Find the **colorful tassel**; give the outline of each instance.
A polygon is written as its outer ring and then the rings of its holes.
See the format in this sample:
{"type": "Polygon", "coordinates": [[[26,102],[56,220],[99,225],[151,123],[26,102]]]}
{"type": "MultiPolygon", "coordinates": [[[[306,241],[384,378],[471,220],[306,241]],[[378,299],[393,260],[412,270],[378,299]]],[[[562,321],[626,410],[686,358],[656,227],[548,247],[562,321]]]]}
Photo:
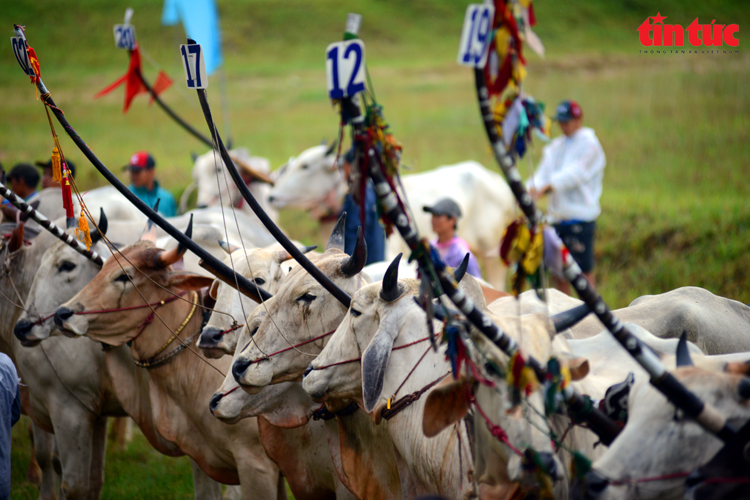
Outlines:
{"type": "Polygon", "coordinates": [[[87,220],[85,216],[84,210],[82,208],[81,213],[78,222],[78,226],[75,231],[78,240],[85,244],[87,250],[90,250],[92,243],[90,232],[87,220]]]}
{"type": "Polygon", "coordinates": [[[52,152],[51,160],[52,164],[53,176],[54,181],[61,185],[62,177],[61,168],[62,164],[60,154],[57,146],[55,146],[52,152]]]}
{"type": "Polygon", "coordinates": [[[74,219],[74,208],[72,200],[72,196],[71,187],[68,175],[69,175],[67,167],[63,163],[63,176],[62,185],[63,207],[66,212],[66,218],[70,219],[74,219]]]}

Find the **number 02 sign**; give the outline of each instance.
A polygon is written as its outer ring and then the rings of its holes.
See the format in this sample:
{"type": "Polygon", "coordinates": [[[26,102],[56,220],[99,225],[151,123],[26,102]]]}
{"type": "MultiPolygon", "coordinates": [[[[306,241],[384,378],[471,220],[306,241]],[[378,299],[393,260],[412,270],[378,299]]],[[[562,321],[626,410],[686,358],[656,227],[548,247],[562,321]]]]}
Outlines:
{"type": "Polygon", "coordinates": [[[359,39],[330,44],[326,50],[326,70],[328,94],[331,99],[338,99],[355,95],[365,89],[365,50],[364,43],[359,39]]]}
{"type": "Polygon", "coordinates": [[[481,68],[485,66],[487,58],[489,45],[492,37],[492,27],[494,19],[494,6],[486,4],[472,4],[467,7],[466,14],[461,37],[458,56],[458,64],[481,68]]]}
{"type": "Polygon", "coordinates": [[[28,57],[26,41],[22,36],[18,36],[16,37],[11,37],[12,48],[15,56],[24,73],[29,76],[36,76],[28,57]]]}

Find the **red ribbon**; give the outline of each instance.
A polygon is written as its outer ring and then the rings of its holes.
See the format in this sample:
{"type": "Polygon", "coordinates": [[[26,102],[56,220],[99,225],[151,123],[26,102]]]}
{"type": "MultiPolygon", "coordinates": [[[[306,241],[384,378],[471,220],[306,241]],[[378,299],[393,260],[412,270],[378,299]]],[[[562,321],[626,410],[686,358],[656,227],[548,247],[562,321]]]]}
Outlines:
{"type": "Polygon", "coordinates": [[[148,92],[140,77],[141,67],[141,62],[139,49],[137,45],[130,53],[130,63],[127,73],[117,80],[96,94],[94,97],[96,99],[108,94],[124,83],[125,85],[125,95],[123,113],[127,112],[134,97],[139,94],[148,92]]]}

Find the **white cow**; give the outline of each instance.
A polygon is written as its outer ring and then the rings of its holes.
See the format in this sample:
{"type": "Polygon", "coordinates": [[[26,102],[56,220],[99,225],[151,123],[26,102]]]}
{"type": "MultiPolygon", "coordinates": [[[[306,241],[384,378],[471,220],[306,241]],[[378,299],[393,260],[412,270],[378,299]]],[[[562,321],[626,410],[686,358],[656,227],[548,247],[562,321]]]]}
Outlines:
{"type": "MultiPolygon", "coordinates": [[[[250,217],[255,218],[254,214],[242,197],[238,188],[233,182],[218,152],[210,151],[196,158],[192,173],[193,183],[198,188],[197,207],[201,208],[215,206],[235,207],[250,217]]],[[[270,171],[270,162],[266,158],[251,156],[248,150],[243,148],[230,150],[229,153],[254,197],[272,219],[277,221],[277,212],[268,203],[269,184],[260,178],[268,180],[270,171]]]]}
{"type": "MultiPolygon", "coordinates": [[[[509,187],[499,174],[486,169],[477,162],[469,161],[453,165],[440,167],[424,173],[404,175],[401,179],[420,234],[432,237],[431,216],[422,210],[422,206],[434,204],[438,199],[447,196],[453,198],[461,208],[463,216],[458,225],[458,235],[468,242],[472,250],[484,265],[485,277],[495,288],[504,289],[506,269],[501,264],[498,255],[499,244],[506,228],[516,216],[515,202],[509,187]]],[[[347,190],[342,174],[335,164],[335,154],[334,148],[320,145],[308,149],[281,167],[279,176],[269,194],[269,200],[272,206],[278,209],[289,207],[318,210],[329,199],[342,200],[347,190]]],[[[405,245],[399,235],[390,237],[387,246],[387,260],[392,260],[400,251],[408,255],[405,245]]]]}

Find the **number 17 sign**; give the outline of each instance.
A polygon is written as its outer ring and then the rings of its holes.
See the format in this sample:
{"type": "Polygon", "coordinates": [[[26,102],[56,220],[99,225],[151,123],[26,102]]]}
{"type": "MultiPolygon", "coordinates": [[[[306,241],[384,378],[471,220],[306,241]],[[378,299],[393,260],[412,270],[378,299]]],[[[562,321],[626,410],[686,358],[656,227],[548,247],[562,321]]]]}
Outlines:
{"type": "Polygon", "coordinates": [[[326,70],[328,94],[331,99],[339,99],[357,94],[365,89],[365,50],[364,43],[359,39],[333,43],[326,48],[326,70]]]}

